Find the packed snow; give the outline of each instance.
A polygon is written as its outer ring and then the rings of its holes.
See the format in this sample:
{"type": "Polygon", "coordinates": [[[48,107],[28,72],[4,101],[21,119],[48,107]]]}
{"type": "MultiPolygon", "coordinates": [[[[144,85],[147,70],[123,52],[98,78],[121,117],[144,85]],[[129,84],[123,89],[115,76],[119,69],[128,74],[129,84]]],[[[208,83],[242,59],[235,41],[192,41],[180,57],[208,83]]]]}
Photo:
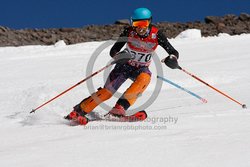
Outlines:
{"type": "Polygon", "coordinates": [[[201,30],[197,29],[188,29],[182,32],[178,35],[177,35],[176,39],[186,39],[184,38],[191,39],[195,39],[200,38],[202,37],[201,32],[201,30]]]}
{"type": "MultiPolygon", "coordinates": [[[[78,82],[86,77],[87,66],[94,51],[105,42],[90,42],[72,45],[65,45],[64,41],[59,41],[56,45],[47,46],[0,47],[0,135],[0,167],[41,167],[98,166],[121,167],[130,166],[143,167],[152,166],[161,167],[165,166],[174,167],[250,167],[250,109],[242,109],[240,105],[230,100],[179,70],[173,70],[162,64],[164,77],[174,82],[208,100],[206,104],[163,81],[161,91],[154,103],[147,108],[148,118],[145,122],[119,122],[97,121],[90,122],[85,126],[71,126],[63,117],[71,111],[72,107],[90,94],[86,83],[84,83],[30,115],[30,111],[78,82]]],[[[180,52],[179,63],[183,68],[201,78],[218,89],[226,93],[242,103],[249,105],[250,71],[250,33],[237,36],[231,36],[224,34],[213,37],[199,37],[197,30],[186,33],[185,38],[170,39],[171,44],[180,52]]],[[[136,108],[148,100],[153,93],[156,84],[157,68],[154,66],[160,62],[151,63],[152,81],[145,93],[138,100],[132,108],[136,108]]],[[[93,72],[98,70],[108,64],[111,59],[109,55],[110,46],[103,50],[94,63],[93,72]]],[[[130,85],[132,81],[127,81],[119,90],[117,95],[104,103],[112,107],[120,94],[130,85]]],[[[104,71],[92,78],[95,89],[104,85],[104,71]]],[[[168,54],[159,46],[156,52],[160,60],[168,54]]],[[[103,115],[108,112],[98,106],[92,115],[103,115]]]]}

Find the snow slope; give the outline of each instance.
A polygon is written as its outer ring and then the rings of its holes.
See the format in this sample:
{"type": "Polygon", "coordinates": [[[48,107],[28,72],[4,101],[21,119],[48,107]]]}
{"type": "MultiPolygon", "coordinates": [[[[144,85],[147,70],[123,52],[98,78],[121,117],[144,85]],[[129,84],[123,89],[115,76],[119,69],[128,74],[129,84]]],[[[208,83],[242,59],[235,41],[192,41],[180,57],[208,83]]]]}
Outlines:
{"type": "MultiPolygon", "coordinates": [[[[149,166],[190,167],[246,167],[250,166],[250,113],[248,108],[244,110],[237,104],[227,99],[179,70],[171,70],[163,65],[164,77],[173,81],[207,99],[208,103],[204,104],[190,95],[163,82],[161,91],[157,99],[147,110],[149,118],[146,122],[129,123],[109,122],[101,121],[91,122],[86,126],[70,126],[62,117],[70,112],[73,106],[89,95],[86,84],[82,84],[65,95],[42,108],[34,114],[28,113],[34,108],[86,77],[86,68],[91,55],[103,42],[92,42],[66,46],[61,42],[53,46],[41,46],[7,47],[0,48],[0,141],[0,167],[51,167],[58,166],[62,167],[75,166],[107,166],[112,167],[130,166],[145,167],[149,166]]],[[[243,103],[249,106],[250,68],[250,34],[231,36],[221,34],[219,37],[197,38],[190,38],[186,36],[169,40],[180,53],[180,65],[184,68],[243,103]]],[[[151,69],[153,73],[152,82],[147,90],[134,106],[135,107],[146,101],[153,91],[156,81],[156,69],[153,62],[151,69]]],[[[108,54],[110,46],[99,55],[94,66],[94,71],[99,69],[111,61],[108,54]]],[[[95,88],[102,86],[104,81],[102,72],[93,79],[95,88]]],[[[160,58],[167,56],[163,49],[158,46],[157,53],[160,58]]],[[[105,104],[112,106],[118,98],[114,97],[105,104]]],[[[107,112],[98,106],[95,111],[101,115],[107,112]]],[[[131,82],[129,80],[119,91],[125,90],[131,82]]]]}

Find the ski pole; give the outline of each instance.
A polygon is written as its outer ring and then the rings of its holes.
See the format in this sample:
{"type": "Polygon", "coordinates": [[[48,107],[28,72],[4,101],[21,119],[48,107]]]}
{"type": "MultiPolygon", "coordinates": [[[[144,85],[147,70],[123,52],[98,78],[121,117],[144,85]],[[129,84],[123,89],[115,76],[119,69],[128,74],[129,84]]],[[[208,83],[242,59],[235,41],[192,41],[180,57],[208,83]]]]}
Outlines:
{"type": "Polygon", "coordinates": [[[33,110],[29,113],[32,113],[41,108],[52,101],[61,96],[67,92],[71,90],[77,86],[81,84],[92,77],[96,75],[102,71],[106,69],[116,63],[114,60],[113,62],[107,65],[94,73],[90,75],[84,79],[80,81],[76,84],[72,86],[56,96],[44,103],[37,107],[38,108],[32,109],[33,110]]]}
{"type": "Polygon", "coordinates": [[[228,95],[226,94],[214,87],[209,84],[196,76],[192,74],[191,73],[184,69],[179,66],[179,69],[183,71],[185,73],[189,75],[195,79],[206,85],[219,93],[233,101],[242,106],[242,108],[247,108],[246,104],[243,104],[234,99],[228,95]]]}
{"type": "Polygon", "coordinates": [[[207,100],[192,92],[186,89],[171,81],[167,79],[160,76],[158,76],[156,77],[176,87],[184,91],[197,98],[203,102],[203,103],[207,103],[207,100]]]}

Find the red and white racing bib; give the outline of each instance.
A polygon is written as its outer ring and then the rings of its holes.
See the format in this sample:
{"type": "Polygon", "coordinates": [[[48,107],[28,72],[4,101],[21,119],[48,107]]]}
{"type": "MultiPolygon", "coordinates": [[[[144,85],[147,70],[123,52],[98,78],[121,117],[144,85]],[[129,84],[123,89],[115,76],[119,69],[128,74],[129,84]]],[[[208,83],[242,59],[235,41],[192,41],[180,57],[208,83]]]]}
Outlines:
{"type": "Polygon", "coordinates": [[[128,40],[126,48],[133,57],[133,59],[129,61],[129,64],[133,66],[139,67],[142,66],[149,66],[151,62],[151,59],[156,48],[157,48],[158,44],[157,34],[158,30],[156,27],[152,26],[150,32],[148,36],[144,38],[139,37],[135,32],[131,29],[128,36],[128,40]]]}
{"type": "Polygon", "coordinates": [[[138,67],[143,66],[149,66],[151,62],[152,54],[152,53],[139,52],[134,50],[129,49],[129,47],[127,47],[127,49],[132,56],[134,58],[128,62],[130,65],[138,67]]]}

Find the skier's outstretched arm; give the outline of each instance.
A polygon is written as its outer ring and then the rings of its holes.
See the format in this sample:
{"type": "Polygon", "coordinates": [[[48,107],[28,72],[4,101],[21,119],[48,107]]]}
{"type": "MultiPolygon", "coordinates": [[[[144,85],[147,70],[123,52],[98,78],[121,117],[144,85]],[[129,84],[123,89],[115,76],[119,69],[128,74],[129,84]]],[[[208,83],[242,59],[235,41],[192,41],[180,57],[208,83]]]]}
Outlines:
{"type": "Polygon", "coordinates": [[[158,40],[158,44],[164,48],[169,55],[168,57],[167,57],[163,60],[165,64],[169,67],[173,69],[177,69],[179,67],[178,62],[179,54],[177,50],[170,44],[168,40],[165,36],[161,30],[159,30],[157,34],[158,40]]]}
{"type": "Polygon", "coordinates": [[[166,37],[163,33],[162,30],[159,30],[157,34],[158,40],[159,45],[163,47],[167,52],[169,55],[173,55],[177,57],[178,58],[179,58],[179,54],[177,50],[171,45],[166,37]]]}
{"type": "Polygon", "coordinates": [[[111,49],[110,52],[110,56],[113,57],[120,51],[125,44],[126,44],[129,31],[129,27],[125,27],[123,31],[120,35],[118,39],[111,49]]]}

